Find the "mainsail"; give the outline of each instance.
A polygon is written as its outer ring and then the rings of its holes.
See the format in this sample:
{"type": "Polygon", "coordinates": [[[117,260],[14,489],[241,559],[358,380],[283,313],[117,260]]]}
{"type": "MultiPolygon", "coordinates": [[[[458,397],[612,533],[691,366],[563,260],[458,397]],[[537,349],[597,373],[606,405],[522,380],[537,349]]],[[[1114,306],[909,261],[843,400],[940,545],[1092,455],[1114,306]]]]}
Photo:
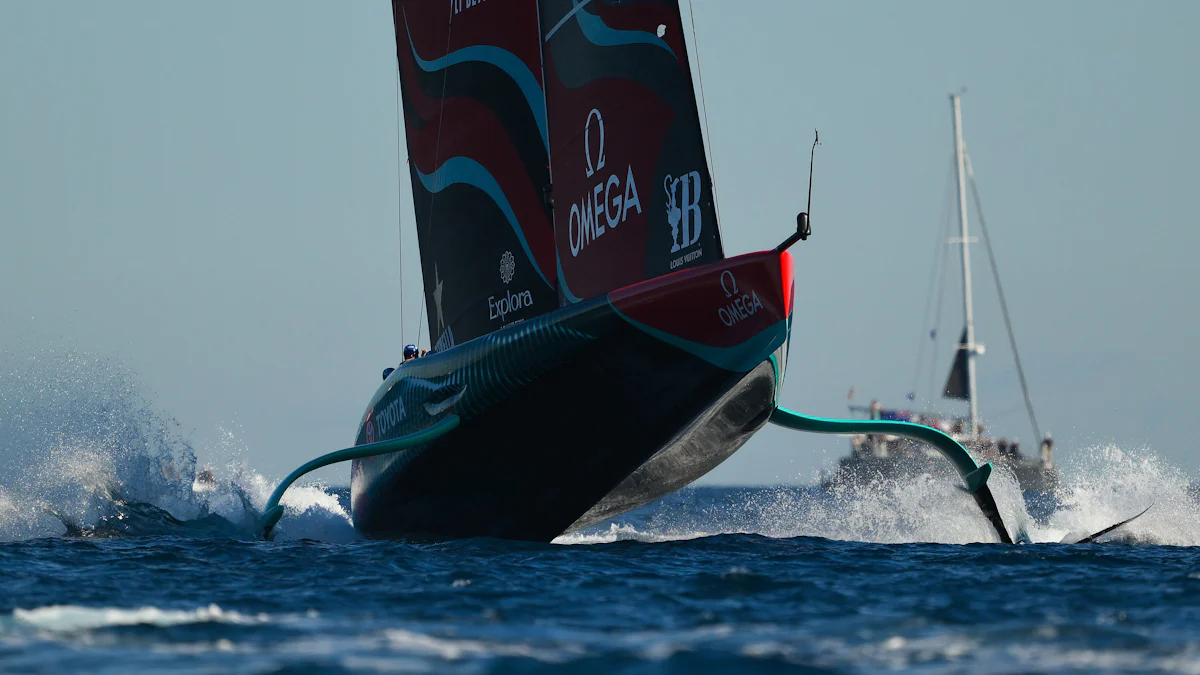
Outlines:
{"type": "Polygon", "coordinates": [[[943,394],[944,398],[964,400],[970,399],[967,341],[967,331],[964,327],[962,335],[958,344],[956,354],[943,394]]]}
{"type": "Polygon", "coordinates": [[[553,188],[554,221],[558,287],[564,305],[601,294],[626,285],[723,258],[708,167],[677,0],[541,0],[540,5],[553,188]]]}
{"type": "Polygon", "coordinates": [[[536,0],[481,2],[464,1],[392,0],[409,161],[431,342],[438,351],[558,307],[551,213],[543,194],[549,184],[548,137],[536,0]]]}

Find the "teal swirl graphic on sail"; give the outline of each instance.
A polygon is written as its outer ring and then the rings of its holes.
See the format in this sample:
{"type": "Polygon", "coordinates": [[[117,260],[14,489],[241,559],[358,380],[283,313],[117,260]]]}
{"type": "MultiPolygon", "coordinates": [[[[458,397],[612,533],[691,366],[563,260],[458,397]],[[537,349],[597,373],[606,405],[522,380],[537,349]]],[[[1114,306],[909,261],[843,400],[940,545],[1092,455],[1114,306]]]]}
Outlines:
{"type": "Polygon", "coordinates": [[[548,286],[554,287],[539,267],[519,224],[516,214],[496,179],[478,162],[468,157],[451,157],[432,173],[428,174],[414,168],[424,188],[432,193],[437,193],[454,184],[466,184],[483,191],[503,212],[519,241],[523,251],[539,276],[548,286]]]}
{"type": "Polygon", "coordinates": [[[420,68],[427,72],[436,72],[453,65],[474,61],[493,65],[507,74],[522,92],[541,134],[544,145],[548,152],[549,144],[543,90],[536,77],[523,61],[509,51],[490,45],[473,45],[461,48],[439,58],[428,60],[421,57],[412,39],[411,30],[405,15],[405,24],[409,45],[414,59],[420,68]]]}
{"type": "Polygon", "coordinates": [[[576,1],[574,15],[580,26],[585,37],[595,45],[605,47],[640,44],[646,44],[662,48],[675,57],[675,52],[666,42],[653,33],[644,31],[615,29],[607,25],[600,16],[589,13],[583,9],[583,4],[576,1]]]}

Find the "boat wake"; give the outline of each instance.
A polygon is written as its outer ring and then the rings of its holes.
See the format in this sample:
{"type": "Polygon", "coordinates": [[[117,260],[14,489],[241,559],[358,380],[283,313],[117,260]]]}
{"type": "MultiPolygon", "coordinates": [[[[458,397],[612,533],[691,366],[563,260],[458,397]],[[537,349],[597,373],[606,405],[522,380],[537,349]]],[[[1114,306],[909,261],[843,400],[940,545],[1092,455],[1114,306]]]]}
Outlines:
{"type": "MultiPolygon", "coordinates": [[[[259,515],[275,483],[236,460],[216,469],[197,468],[196,453],[173,420],[149,407],[131,373],[109,360],[89,354],[47,351],[28,357],[5,356],[0,363],[0,541],[50,537],[178,536],[255,540],[259,515]]],[[[948,466],[945,473],[885,477],[832,487],[687,488],[606,523],[556,538],[558,544],[591,544],[624,541],[661,542],[737,533],[777,538],[811,537],[890,544],[921,542],[959,544],[995,541],[993,532],[948,466]]],[[[1137,520],[1100,538],[1101,542],[1185,546],[1200,546],[1200,496],[1184,474],[1147,449],[1132,451],[1106,445],[1071,452],[1071,464],[1062,470],[1059,490],[1052,495],[1023,496],[1013,475],[1000,466],[989,482],[1002,513],[1011,528],[1023,528],[1034,543],[1074,541],[1152,508],[1137,520]]],[[[293,486],[282,500],[287,513],[277,530],[277,540],[310,539],[334,543],[357,540],[345,503],[345,492],[314,484],[293,486]]]]}

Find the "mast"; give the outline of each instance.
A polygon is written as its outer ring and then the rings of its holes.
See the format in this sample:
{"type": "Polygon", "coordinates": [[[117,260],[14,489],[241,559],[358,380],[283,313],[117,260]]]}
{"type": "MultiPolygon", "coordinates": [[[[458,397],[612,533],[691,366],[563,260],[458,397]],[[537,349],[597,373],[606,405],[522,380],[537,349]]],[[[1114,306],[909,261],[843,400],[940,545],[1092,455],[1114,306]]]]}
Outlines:
{"type": "Polygon", "coordinates": [[[959,207],[960,235],[957,243],[961,244],[962,252],[963,291],[965,320],[965,343],[959,346],[966,354],[969,405],[970,409],[970,427],[967,435],[972,441],[978,438],[978,409],[975,370],[975,358],[977,354],[974,331],[968,221],[965,166],[965,154],[962,133],[960,96],[956,93],[951,95],[954,124],[957,188],[959,207]]]}

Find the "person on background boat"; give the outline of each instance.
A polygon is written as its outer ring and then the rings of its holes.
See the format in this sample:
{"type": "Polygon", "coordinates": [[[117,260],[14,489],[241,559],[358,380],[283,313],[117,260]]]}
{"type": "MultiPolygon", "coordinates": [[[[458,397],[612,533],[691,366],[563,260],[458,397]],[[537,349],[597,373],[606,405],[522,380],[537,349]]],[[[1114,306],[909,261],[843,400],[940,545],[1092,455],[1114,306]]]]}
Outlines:
{"type": "Polygon", "coordinates": [[[1048,467],[1053,466],[1053,446],[1054,442],[1050,433],[1048,432],[1042,442],[1040,447],[1042,464],[1048,467]]]}

